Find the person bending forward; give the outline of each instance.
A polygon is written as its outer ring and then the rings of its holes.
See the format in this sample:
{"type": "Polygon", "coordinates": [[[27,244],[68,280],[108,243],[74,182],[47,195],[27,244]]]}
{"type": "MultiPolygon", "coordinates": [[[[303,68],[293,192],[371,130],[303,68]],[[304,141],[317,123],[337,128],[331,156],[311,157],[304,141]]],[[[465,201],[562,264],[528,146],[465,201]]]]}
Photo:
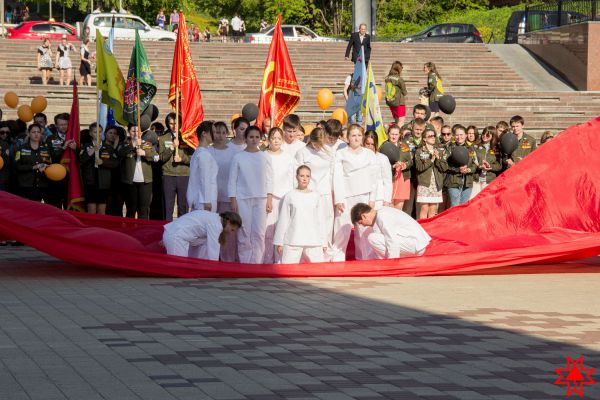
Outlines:
{"type": "Polygon", "coordinates": [[[366,227],[373,227],[373,232],[368,235],[368,243],[373,249],[378,259],[398,258],[402,257],[419,256],[423,255],[424,251],[431,240],[431,238],[418,222],[402,211],[392,207],[383,207],[377,211],[367,204],[361,203],[354,205],[351,211],[352,224],[359,224],[366,227]]]}

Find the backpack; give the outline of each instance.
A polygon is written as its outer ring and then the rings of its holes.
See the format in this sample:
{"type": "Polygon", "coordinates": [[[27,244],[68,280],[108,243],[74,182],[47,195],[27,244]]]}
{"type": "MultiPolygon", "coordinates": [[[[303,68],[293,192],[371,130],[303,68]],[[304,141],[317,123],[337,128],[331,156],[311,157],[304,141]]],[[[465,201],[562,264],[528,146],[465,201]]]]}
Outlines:
{"type": "Polygon", "coordinates": [[[400,89],[395,83],[393,79],[387,78],[385,81],[385,87],[384,85],[385,93],[385,100],[387,105],[393,107],[400,105],[400,101],[401,95],[400,89]]]}

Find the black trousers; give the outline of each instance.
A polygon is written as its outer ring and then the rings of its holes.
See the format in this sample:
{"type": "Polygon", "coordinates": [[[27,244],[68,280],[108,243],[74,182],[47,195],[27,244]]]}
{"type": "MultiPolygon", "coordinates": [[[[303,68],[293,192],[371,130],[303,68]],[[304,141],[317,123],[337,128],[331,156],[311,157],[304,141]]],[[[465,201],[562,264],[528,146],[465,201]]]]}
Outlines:
{"type": "Polygon", "coordinates": [[[165,220],[165,211],[164,207],[163,194],[162,167],[161,163],[152,163],[152,180],[153,178],[152,187],[152,200],[150,206],[150,219],[155,220],[165,220]]]}
{"type": "Polygon", "coordinates": [[[48,183],[48,187],[46,190],[46,195],[44,199],[47,203],[58,208],[67,209],[68,203],[68,175],[62,180],[57,182],[51,181],[48,183]]]}
{"type": "Polygon", "coordinates": [[[127,184],[126,206],[127,210],[126,216],[130,218],[135,218],[136,214],[138,219],[149,219],[150,205],[152,198],[152,183],[139,183],[135,182],[131,184],[127,184]]]}
{"type": "Polygon", "coordinates": [[[188,210],[187,203],[187,191],[189,176],[162,176],[164,205],[166,211],[165,219],[168,221],[172,221],[174,211],[175,199],[177,196],[177,216],[179,217],[185,214],[188,210]]]}

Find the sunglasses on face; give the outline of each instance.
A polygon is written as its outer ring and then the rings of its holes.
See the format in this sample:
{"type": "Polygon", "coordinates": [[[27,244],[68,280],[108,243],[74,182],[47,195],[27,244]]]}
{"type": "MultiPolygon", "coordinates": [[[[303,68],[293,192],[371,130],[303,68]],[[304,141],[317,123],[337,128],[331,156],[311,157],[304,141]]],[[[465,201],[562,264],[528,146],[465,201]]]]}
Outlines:
{"type": "Polygon", "coordinates": [[[9,134],[10,132],[11,131],[5,130],[0,130],[0,134],[9,134]]]}
{"type": "Polygon", "coordinates": [[[453,134],[451,133],[442,133],[442,136],[450,136],[453,134]]]}
{"type": "Polygon", "coordinates": [[[431,138],[435,138],[435,135],[429,135],[425,136],[426,139],[431,138]]]}

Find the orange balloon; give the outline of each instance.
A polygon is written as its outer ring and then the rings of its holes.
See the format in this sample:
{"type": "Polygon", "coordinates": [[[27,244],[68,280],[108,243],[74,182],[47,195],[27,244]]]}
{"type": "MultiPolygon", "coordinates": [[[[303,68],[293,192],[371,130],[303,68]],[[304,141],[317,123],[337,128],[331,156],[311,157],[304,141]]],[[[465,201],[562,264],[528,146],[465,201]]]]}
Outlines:
{"type": "Polygon", "coordinates": [[[382,98],[382,90],[380,86],[377,86],[376,89],[377,94],[378,102],[381,102],[382,98]]]}
{"type": "Polygon", "coordinates": [[[233,114],[231,118],[231,122],[232,121],[240,117],[240,114],[233,114]]]}
{"type": "Polygon", "coordinates": [[[4,165],[4,161],[3,157],[0,157],[0,169],[1,171],[4,165]]]}
{"type": "Polygon", "coordinates": [[[324,88],[320,89],[317,95],[317,102],[319,106],[323,111],[329,108],[333,102],[334,100],[334,96],[331,90],[327,88],[324,88]]]}
{"type": "Polygon", "coordinates": [[[11,91],[8,92],[4,94],[4,100],[7,106],[13,109],[17,107],[19,100],[17,94],[11,91]]]}
{"type": "Polygon", "coordinates": [[[316,126],[313,124],[304,124],[303,126],[304,130],[304,134],[305,136],[309,135],[316,126]]]}
{"type": "Polygon", "coordinates": [[[44,171],[44,172],[48,179],[52,180],[53,181],[59,181],[63,180],[66,176],[67,172],[65,167],[63,165],[54,163],[48,166],[44,171]]]}
{"type": "Polygon", "coordinates": [[[45,97],[43,96],[37,96],[31,100],[31,109],[34,114],[40,113],[44,111],[46,109],[47,105],[47,101],[45,97]]]}
{"type": "Polygon", "coordinates": [[[344,108],[338,108],[333,111],[333,112],[331,116],[332,119],[336,119],[342,123],[342,126],[346,124],[348,120],[348,116],[347,113],[344,108]]]}
{"type": "Polygon", "coordinates": [[[19,119],[24,122],[28,122],[32,120],[33,120],[34,113],[29,105],[20,105],[18,109],[17,114],[19,119]]]}

